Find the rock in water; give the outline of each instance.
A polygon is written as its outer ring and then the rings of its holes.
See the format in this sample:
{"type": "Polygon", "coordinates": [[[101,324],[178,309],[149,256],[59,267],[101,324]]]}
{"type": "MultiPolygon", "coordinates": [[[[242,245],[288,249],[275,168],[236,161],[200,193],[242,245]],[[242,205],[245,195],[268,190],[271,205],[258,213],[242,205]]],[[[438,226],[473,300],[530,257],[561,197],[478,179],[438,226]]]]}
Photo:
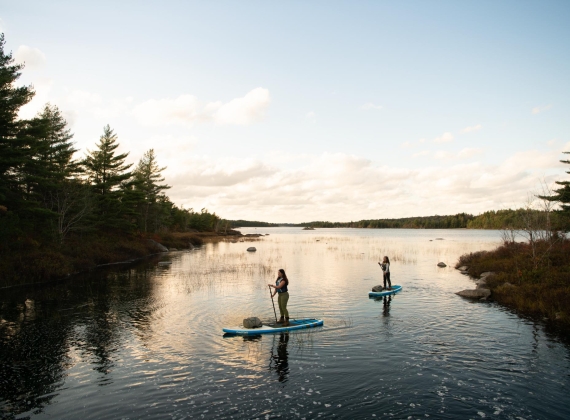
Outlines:
{"type": "Polygon", "coordinates": [[[256,248],[254,247],[251,247],[247,248],[247,251],[250,252],[255,252],[256,250],[256,248]]]}
{"type": "Polygon", "coordinates": [[[151,239],[148,239],[148,245],[156,251],[161,252],[168,252],[168,248],[167,248],[161,244],[151,239]]]}
{"type": "Polygon", "coordinates": [[[436,265],[439,267],[445,267],[448,265],[444,264],[446,263],[440,262],[436,265]]]}
{"type": "Polygon", "coordinates": [[[246,328],[257,328],[262,326],[262,323],[260,319],[256,317],[249,317],[244,319],[243,320],[243,326],[246,328]]]}
{"type": "Polygon", "coordinates": [[[475,299],[487,298],[491,295],[491,291],[488,289],[484,288],[480,288],[475,290],[467,289],[456,293],[456,294],[463,297],[475,299]]]}

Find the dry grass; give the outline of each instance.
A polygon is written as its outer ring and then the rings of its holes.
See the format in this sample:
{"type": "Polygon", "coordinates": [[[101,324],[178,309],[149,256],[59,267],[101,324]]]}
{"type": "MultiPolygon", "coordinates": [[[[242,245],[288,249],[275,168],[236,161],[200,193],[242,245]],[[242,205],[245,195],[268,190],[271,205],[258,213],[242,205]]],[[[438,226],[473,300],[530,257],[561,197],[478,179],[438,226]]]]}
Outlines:
{"type": "Polygon", "coordinates": [[[487,282],[492,291],[494,299],[500,303],[526,314],[548,318],[566,326],[570,328],[570,241],[565,240],[552,247],[546,242],[538,243],[540,260],[533,259],[530,245],[525,243],[506,243],[493,251],[485,252],[478,252],[464,255],[459,259],[456,268],[467,264],[471,276],[478,277],[482,272],[491,271],[498,274],[489,278],[487,282]]]}

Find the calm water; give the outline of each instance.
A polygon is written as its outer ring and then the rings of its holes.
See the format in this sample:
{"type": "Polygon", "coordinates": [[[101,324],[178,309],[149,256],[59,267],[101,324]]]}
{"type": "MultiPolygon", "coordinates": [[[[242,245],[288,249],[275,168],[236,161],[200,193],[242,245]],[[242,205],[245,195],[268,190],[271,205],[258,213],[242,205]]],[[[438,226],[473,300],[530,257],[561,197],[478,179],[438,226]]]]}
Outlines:
{"type": "Polygon", "coordinates": [[[462,253],[494,248],[500,241],[499,232],[454,230],[384,230],[328,229],[301,231],[297,228],[243,229],[243,233],[270,233],[257,242],[209,244],[197,250],[169,253],[160,258],[173,264],[163,269],[154,259],[135,267],[116,269],[33,290],[0,290],[0,418],[98,419],[103,418],[260,418],[462,418],[563,419],[570,418],[570,346],[546,331],[542,325],[521,318],[492,303],[469,302],[453,294],[474,284],[452,267],[462,253]],[[309,331],[253,338],[223,337],[222,327],[239,325],[244,317],[257,316],[268,321],[274,317],[267,283],[274,280],[277,268],[285,268],[290,279],[289,309],[292,317],[323,317],[326,326],[309,331]],[[382,255],[390,256],[393,284],[403,284],[403,291],[390,300],[369,300],[367,292],[382,279],[377,262],[382,255]],[[437,268],[438,261],[446,262],[450,267],[437,268]],[[257,253],[245,252],[252,245],[257,247],[257,253]]]}

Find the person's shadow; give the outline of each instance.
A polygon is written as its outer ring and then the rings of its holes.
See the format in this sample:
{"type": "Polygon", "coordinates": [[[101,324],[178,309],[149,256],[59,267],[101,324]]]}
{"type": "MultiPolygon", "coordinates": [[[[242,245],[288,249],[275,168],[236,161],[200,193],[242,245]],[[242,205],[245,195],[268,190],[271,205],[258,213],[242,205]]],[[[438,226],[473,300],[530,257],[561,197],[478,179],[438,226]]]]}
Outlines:
{"type": "Polygon", "coordinates": [[[289,333],[281,333],[279,336],[279,340],[277,344],[277,348],[275,350],[275,343],[272,349],[269,367],[277,373],[279,382],[287,382],[289,373],[288,358],[288,353],[287,346],[289,339],[289,333]]]}

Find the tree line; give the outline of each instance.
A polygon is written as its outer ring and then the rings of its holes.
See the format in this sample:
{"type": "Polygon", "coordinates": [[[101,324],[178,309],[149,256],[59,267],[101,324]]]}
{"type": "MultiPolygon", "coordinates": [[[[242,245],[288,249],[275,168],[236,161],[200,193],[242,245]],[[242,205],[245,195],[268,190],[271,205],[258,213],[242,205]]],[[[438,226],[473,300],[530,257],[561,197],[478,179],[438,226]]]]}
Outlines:
{"type": "Polygon", "coordinates": [[[136,165],[127,163],[128,153],[119,153],[118,136],[109,125],[105,126],[98,142],[81,158],[76,158],[78,150],[74,147],[73,136],[58,106],[48,104],[32,119],[20,119],[18,115],[21,108],[32,100],[34,93],[33,86],[15,86],[24,66],[14,62],[11,53],[4,52],[5,42],[3,33],[0,37],[0,254],[12,251],[27,244],[64,247],[72,235],[97,235],[102,232],[151,234],[159,232],[196,230],[203,231],[214,230],[220,223],[220,217],[203,209],[198,212],[176,206],[164,192],[170,188],[161,174],[166,168],[159,165],[154,149],[146,151],[136,165]]]}

